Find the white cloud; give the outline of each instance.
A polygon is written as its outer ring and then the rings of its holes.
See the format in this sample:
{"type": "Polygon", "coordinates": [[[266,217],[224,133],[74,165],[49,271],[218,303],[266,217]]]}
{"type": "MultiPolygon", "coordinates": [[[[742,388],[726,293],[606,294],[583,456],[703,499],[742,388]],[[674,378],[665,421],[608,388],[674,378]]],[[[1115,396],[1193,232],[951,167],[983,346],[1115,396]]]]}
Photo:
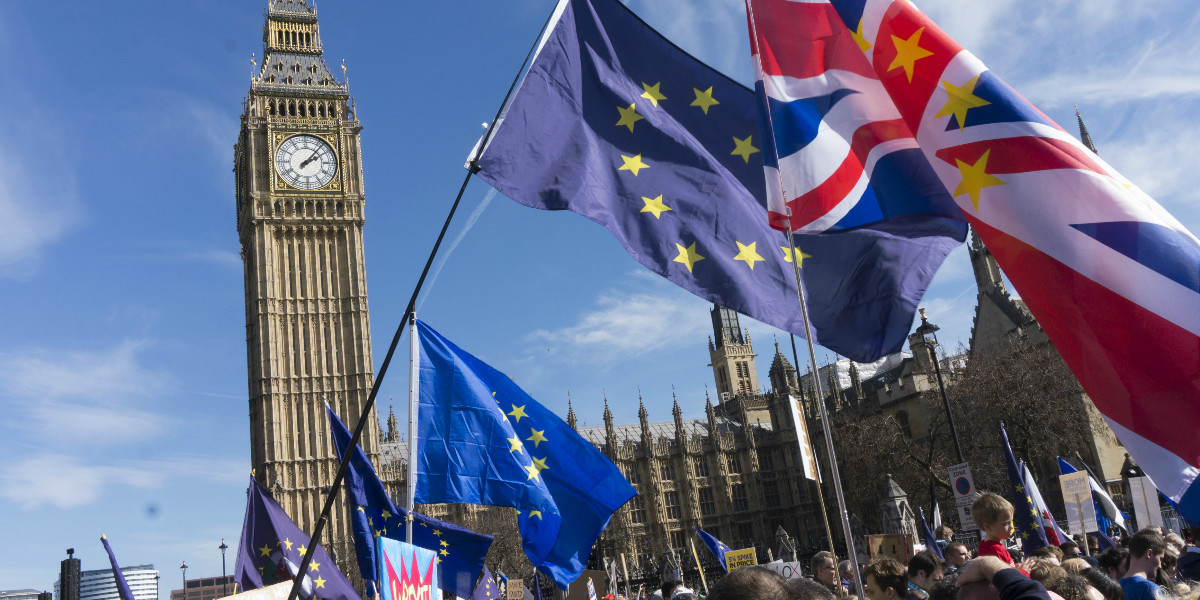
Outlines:
{"type": "MultiPolygon", "coordinates": [[[[55,151],[48,151],[49,156],[40,148],[45,143],[34,143],[24,135],[7,136],[0,132],[0,277],[20,277],[28,275],[37,269],[40,255],[46,247],[58,241],[82,219],[72,172],[65,162],[54,157],[55,151]],[[26,149],[20,154],[14,152],[18,148],[26,149]]],[[[43,131],[40,135],[54,135],[43,131]]]]}
{"type": "Polygon", "coordinates": [[[153,435],[164,429],[166,418],[140,407],[141,403],[156,396],[166,389],[169,377],[140,364],[141,353],[149,347],[145,342],[127,341],[112,349],[96,352],[79,351],[63,352],[36,350],[0,355],[0,398],[4,398],[17,417],[14,421],[57,439],[67,439],[75,443],[121,442],[153,435]]]}
{"type": "Polygon", "coordinates": [[[605,292],[596,300],[592,309],[578,316],[574,324],[553,330],[537,330],[527,336],[528,341],[537,342],[537,347],[549,346],[549,350],[571,363],[607,366],[618,360],[628,360],[665,347],[691,342],[705,330],[706,321],[695,317],[708,305],[704,301],[687,294],[659,289],[627,293],[611,290],[605,292]]]}
{"type": "Polygon", "coordinates": [[[54,454],[49,454],[10,463],[0,469],[0,495],[27,510],[51,505],[65,510],[88,504],[100,497],[106,487],[112,485],[122,485],[143,488],[156,487],[161,481],[161,476],[145,470],[123,467],[84,464],[76,457],[54,454]]]}

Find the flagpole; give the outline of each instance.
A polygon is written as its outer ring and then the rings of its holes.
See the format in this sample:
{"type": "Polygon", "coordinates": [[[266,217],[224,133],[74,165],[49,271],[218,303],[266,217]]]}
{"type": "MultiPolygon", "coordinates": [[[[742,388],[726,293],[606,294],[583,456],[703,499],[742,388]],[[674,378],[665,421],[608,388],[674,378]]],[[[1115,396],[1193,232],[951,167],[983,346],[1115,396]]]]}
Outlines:
{"type": "MultiPolygon", "coordinates": [[[[539,45],[546,29],[555,13],[551,12],[530,49],[497,112],[469,163],[468,172],[463,181],[415,286],[401,322],[392,339],[361,413],[348,446],[348,450],[342,458],[321,512],[309,537],[313,540],[318,540],[331,511],[345,477],[353,448],[359,444],[375,402],[380,387],[410,316],[414,312],[417,299],[471,177],[479,170],[478,161],[494,128],[518,83],[527,64],[539,45]]],[[[308,547],[298,568],[298,573],[307,573],[317,544],[313,543],[308,547]]],[[[303,577],[296,577],[287,600],[295,600],[300,593],[303,577]]]]}
{"type": "Polygon", "coordinates": [[[707,585],[706,578],[694,544],[694,539],[689,538],[689,542],[693,556],[697,566],[705,591],[706,596],[709,592],[709,589],[707,585]]]}
{"type": "Polygon", "coordinates": [[[408,433],[409,450],[407,476],[406,508],[408,512],[406,519],[406,542],[412,544],[413,528],[417,474],[416,466],[418,457],[417,430],[419,382],[419,343],[415,312],[410,313],[409,380],[409,420],[408,433]]]}
{"type": "MultiPolygon", "coordinates": [[[[851,562],[856,589],[860,591],[865,589],[862,584],[860,571],[849,522],[832,435],[831,428],[818,375],[815,349],[812,339],[812,331],[807,309],[803,283],[800,275],[799,256],[791,228],[791,215],[789,210],[786,233],[789,244],[797,290],[810,360],[810,373],[816,395],[816,401],[821,419],[831,471],[831,476],[843,528],[848,557],[851,562]]],[[[838,585],[841,594],[847,593],[838,585]]]]}
{"type": "MultiPolygon", "coordinates": [[[[792,215],[790,207],[786,203],[786,192],[783,187],[782,174],[777,172],[779,191],[787,209],[787,225],[785,229],[789,245],[796,287],[810,360],[810,370],[827,448],[834,488],[842,523],[847,552],[854,572],[854,579],[857,589],[860,593],[864,590],[848,518],[830,425],[817,370],[817,364],[810,320],[808,314],[803,283],[800,273],[800,257],[796,247],[792,230],[792,215]]],[[[759,78],[763,77],[761,50],[757,47],[758,40],[753,8],[753,0],[745,0],[750,26],[752,54],[756,57],[759,78]]],[[[764,106],[759,107],[767,119],[769,126],[772,122],[770,108],[763,97],[764,106]]],[[[830,552],[834,551],[832,536],[826,517],[826,524],[830,545],[830,552]]],[[[823,514],[825,514],[823,494],[818,483],[819,498],[823,514]]],[[[843,595],[847,592],[838,584],[839,595],[843,595]]],[[[768,141],[771,145],[776,146],[772,135],[768,141]]],[[[772,127],[766,127],[767,132],[773,131],[772,127]]],[[[837,563],[835,553],[835,568],[837,563]]]]}
{"type": "MultiPolygon", "coordinates": [[[[817,485],[819,506],[827,539],[831,553],[834,549],[834,543],[821,484],[821,479],[819,469],[819,464],[816,460],[816,453],[812,437],[808,436],[809,449],[813,456],[814,462],[817,466],[817,485]]],[[[795,334],[790,334],[793,357],[793,361],[796,363],[798,369],[799,363],[795,341],[795,334]]],[[[807,420],[807,415],[801,415],[801,417],[807,420]]],[[[818,394],[818,402],[823,403],[818,394]]],[[[793,249],[793,259],[795,254],[793,249]]]]}

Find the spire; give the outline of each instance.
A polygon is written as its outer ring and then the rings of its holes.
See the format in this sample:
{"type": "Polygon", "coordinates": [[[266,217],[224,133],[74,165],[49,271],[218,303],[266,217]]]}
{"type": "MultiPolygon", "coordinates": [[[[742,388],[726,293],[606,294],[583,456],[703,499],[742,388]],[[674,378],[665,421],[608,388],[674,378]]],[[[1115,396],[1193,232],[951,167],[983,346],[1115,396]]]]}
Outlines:
{"type": "Polygon", "coordinates": [[[853,389],[854,389],[856,400],[860,402],[863,400],[864,392],[862,385],[860,373],[855,362],[851,361],[849,369],[849,375],[853,389]]]}
{"type": "Polygon", "coordinates": [[[780,350],[777,340],[775,343],[775,354],[768,372],[769,379],[773,389],[780,394],[788,394],[792,393],[799,387],[796,377],[796,372],[794,368],[780,350]]]}
{"type": "Polygon", "coordinates": [[[569,392],[568,393],[568,404],[567,423],[572,429],[577,431],[577,419],[575,414],[573,408],[569,392]]]}
{"type": "MultiPolygon", "coordinates": [[[[306,0],[271,0],[268,5],[267,17],[263,29],[263,59],[257,75],[252,78],[252,90],[259,91],[311,94],[344,98],[348,97],[348,90],[344,84],[337,81],[324,62],[316,11],[306,0]]],[[[297,105],[294,115],[291,105],[285,105],[287,116],[312,117],[316,116],[325,117],[323,106],[311,108],[317,114],[308,114],[310,107],[306,103],[304,110],[297,105]]]]}
{"type": "Polygon", "coordinates": [[[1080,130],[1080,139],[1084,146],[1086,147],[1094,153],[1099,154],[1092,141],[1085,125],[1083,121],[1077,105],[1075,105],[1076,112],[1079,130],[1080,130]]]}
{"type": "Polygon", "coordinates": [[[644,406],[642,395],[639,387],[639,410],[638,412],[639,418],[644,430],[648,424],[648,414],[644,406]]]}
{"type": "Polygon", "coordinates": [[[398,429],[397,420],[394,413],[394,408],[391,403],[391,399],[389,396],[389,415],[387,419],[387,433],[385,437],[385,441],[394,442],[398,441],[398,429]]]}
{"type": "Polygon", "coordinates": [[[604,399],[604,404],[603,419],[606,437],[606,443],[610,446],[615,443],[615,432],[613,424],[613,415],[609,407],[605,392],[604,399]]]}

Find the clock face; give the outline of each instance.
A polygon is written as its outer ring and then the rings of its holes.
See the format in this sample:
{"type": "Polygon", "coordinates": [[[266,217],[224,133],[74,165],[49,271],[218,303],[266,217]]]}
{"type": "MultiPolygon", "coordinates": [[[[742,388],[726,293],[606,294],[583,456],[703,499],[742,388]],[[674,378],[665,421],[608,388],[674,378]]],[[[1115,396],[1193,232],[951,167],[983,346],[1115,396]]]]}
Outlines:
{"type": "Polygon", "coordinates": [[[275,158],[276,169],[282,178],[294,187],[302,189],[315,189],[325,186],[332,180],[337,168],[337,158],[332,148],[321,139],[308,135],[296,135],[285,140],[278,148],[275,158]]]}

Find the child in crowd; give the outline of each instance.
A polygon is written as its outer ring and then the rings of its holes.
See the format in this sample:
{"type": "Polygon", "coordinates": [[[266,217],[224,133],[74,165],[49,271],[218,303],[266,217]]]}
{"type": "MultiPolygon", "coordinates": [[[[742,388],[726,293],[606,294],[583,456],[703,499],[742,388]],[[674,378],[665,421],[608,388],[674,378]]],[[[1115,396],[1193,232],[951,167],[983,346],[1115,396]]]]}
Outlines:
{"type": "Polygon", "coordinates": [[[984,493],[975,499],[972,505],[972,515],[977,524],[984,531],[985,539],[979,544],[977,556],[994,556],[1001,559],[1011,566],[1016,566],[1013,559],[1005,547],[1003,542],[1011,537],[1014,512],[1013,505],[996,493],[984,493]]]}

